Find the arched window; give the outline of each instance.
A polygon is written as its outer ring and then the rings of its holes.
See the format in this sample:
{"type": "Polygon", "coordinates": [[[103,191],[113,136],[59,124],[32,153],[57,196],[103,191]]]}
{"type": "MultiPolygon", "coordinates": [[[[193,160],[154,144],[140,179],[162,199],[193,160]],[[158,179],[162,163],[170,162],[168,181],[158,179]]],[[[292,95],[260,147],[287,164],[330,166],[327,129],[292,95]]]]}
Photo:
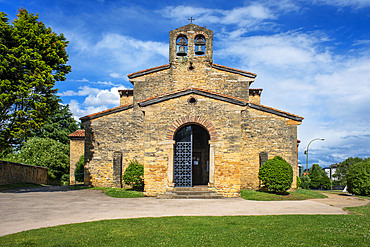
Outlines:
{"type": "Polygon", "coordinates": [[[206,45],[204,36],[202,35],[197,35],[195,38],[195,55],[199,56],[203,56],[205,53],[205,45],[206,45]]]}
{"type": "Polygon", "coordinates": [[[187,56],[187,49],[188,41],[186,36],[184,35],[179,35],[176,40],[177,52],[177,56],[187,56]]]}

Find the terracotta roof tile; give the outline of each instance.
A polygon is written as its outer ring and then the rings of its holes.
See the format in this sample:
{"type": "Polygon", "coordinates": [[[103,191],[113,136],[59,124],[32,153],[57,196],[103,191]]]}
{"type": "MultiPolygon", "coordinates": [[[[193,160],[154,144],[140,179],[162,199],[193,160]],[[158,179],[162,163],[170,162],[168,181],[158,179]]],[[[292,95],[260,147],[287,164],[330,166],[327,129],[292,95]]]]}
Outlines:
{"type": "Polygon", "coordinates": [[[69,137],[85,137],[85,130],[78,129],[80,130],[77,130],[69,135],[69,137]]]}
{"type": "Polygon", "coordinates": [[[265,108],[278,112],[292,116],[299,118],[303,120],[304,118],[298,115],[297,115],[287,112],[274,108],[266,106],[261,104],[255,103],[249,103],[251,104],[259,106],[265,108]]]}
{"type": "Polygon", "coordinates": [[[246,71],[240,70],[241,69],[237,69],[230,67],[226,66],[213,63],[211,64],[216,67],[217,70],[217,67],[220,69],[230,70],[232,72],[238,72],[242,74],[248,74],[254,77],[258,76],[257,75],[257,74],[246,71]]]}
{"type": "Polygon", "coordinates": [[[142,73],[143,75],[158,71],[160,70],[169,68],[170,64],[166,64],[164,65],[159,66],[152,68],[147,69],[140,71],[136,72],[126,75],[130,78],[133,78],[141,75],[142,73]]]}
{"type": "Polygon", "coordinates": [[[124,108],[130,107],[128,106],[133,105],[129,103],[129,104],[124,105],[116,107],[109,109],[96,113],[85,116],[80,118],[81,121],[82,119],[82,121],[87,119],[97,117],[98,115],[105,114],[112,112],[114,112],[121,109],[122,107],[122,111],[124,108]]]}

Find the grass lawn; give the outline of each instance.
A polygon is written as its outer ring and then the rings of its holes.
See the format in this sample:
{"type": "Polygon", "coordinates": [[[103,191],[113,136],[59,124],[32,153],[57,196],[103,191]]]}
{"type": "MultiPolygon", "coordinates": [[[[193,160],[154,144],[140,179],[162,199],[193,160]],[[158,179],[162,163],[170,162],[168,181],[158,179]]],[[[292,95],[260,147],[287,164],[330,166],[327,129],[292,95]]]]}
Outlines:
{"type": "Polygon", "coordinates": [[[324,195],[319,192],[310,190],[300,189],[296,189],[298,190],[288,192],[286,195],[278,195],[273,193],[260,191],[247,190],[243,190],[240,192],[242,198],[247,200],[266,201],[272,201],[293,200],[303,200],[317,198],[326,198],[328,197],[324,195]]]}
{"type": "Polygon", "coordinates": [[[131,190],[132,189],[120,188],[111,188],[99,187],[95,187],[75,186],[70,186],[71,189],[82,189],[99,190],[103,190],[105,194],[112,197],[121,198],[132,198],[143,197],[143,192],[131,190]]]}
{"type": "Polygon", "coordinates": [[[213,217],[172,217],[108,220],[52,227],[27,231],[5,236],[0,238],[0,246],[285,246],[369,246],[370,240],[369,226],[370,218],[370,205],[350,209],[357,214],[345,215],[294,215],[272,216],[235,216],[213,217]]]}

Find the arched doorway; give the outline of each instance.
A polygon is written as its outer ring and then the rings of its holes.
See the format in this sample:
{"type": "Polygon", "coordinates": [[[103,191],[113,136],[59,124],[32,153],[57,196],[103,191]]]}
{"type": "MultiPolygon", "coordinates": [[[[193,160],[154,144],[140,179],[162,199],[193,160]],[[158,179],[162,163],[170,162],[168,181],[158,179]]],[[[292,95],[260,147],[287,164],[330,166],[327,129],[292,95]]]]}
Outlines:
{"type": "Polygon", "coordinates": [[[198,125],[187,125],[179,129],[174,136],[175,143],[174,158],[174,179],[175,187],[189,187],[199,185],[207,185],[209,181],[209,143],[210,137],[208,131],[198,125]]]}

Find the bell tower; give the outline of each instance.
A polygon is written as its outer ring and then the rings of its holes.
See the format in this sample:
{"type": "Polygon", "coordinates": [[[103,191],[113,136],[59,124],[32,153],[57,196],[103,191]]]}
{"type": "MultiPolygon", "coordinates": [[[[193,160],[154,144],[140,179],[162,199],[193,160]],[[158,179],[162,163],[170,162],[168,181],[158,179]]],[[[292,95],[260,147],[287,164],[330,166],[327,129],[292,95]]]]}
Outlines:
{"type": "Polygon", "coordinates": [[[171,64],[176,63],[203,61],[204,62],[212,63],[213,57],[213,31],[209,30],[204,27],[201,27],[192,23],[187,25],[173,30],[169,33],[169,59],[171,64]]]}

